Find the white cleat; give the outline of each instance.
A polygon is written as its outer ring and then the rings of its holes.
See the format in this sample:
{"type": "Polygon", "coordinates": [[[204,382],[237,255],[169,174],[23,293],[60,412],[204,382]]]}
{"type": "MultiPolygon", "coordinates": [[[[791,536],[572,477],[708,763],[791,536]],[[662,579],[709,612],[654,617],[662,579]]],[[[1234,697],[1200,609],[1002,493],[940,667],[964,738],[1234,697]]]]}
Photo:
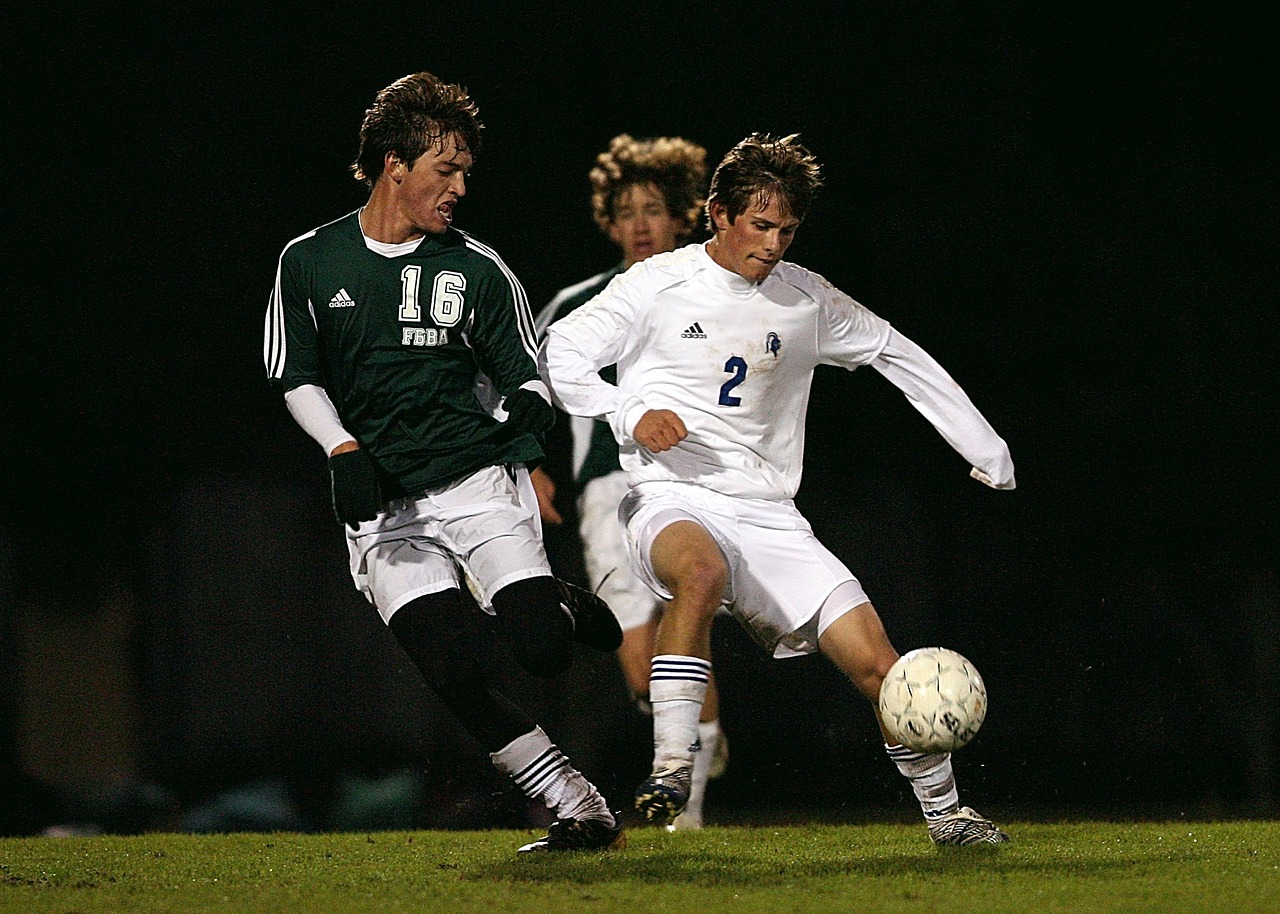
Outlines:
{"type": "Polygon", "coordinates": [[[1008,842],[1010,837],[991,821],[982,817],[969,807],[960,807],[951,812],[928,822],[928,830],[930,837],[935,844],[943,846],[963,846],[975,844],[996,844],[1008,842]]]}

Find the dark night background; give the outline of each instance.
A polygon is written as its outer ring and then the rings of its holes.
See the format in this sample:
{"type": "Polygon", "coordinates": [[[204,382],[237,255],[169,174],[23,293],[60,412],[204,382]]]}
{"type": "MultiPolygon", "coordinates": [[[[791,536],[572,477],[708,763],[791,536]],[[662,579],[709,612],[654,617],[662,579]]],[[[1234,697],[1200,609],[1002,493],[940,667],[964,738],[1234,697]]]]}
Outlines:
{"type": "MultiPolygon", "coordinates": [[[[615,252],[590,221],[586,170],[614,133],[683,135],[704,144],[713,163],[747,132],[800,133],[825,165],[827,186],[789,254],[891,321],[943,362],[1011,445],[1019,477],[1015,493],[992,492],[967,478],[967,467],[876,372],[819,371],[811,404],[801,509],[867,586],[900,650],[937,642],[965,652],[986,676],[992,709],[980,738],[956,757],[964,800],[1001,819],[1063,815],[1275,816],[1280,810],[1280,581],[1276,561],[1276,404],[1274,19],[1185,2],[1123,4],[1109,12],[1017,3],[850,3],[837,18],[750,4],[482,7],[309,5],[307,16],[225,7],[122,19],[110,11],[7,12],[7,198],[3,511],[0,515],[0,830],[21,834],[72,821],[107,828],[474,826],[519,824],[525,815],[473,745],[441,713],[348,578],[319,449],[294,426],[262,368],[262,318],[279,251],[288,240],[361,204],[365,192],[347,173],[363,111],[381,86],[423,68],[471,89],[488,129],[457,223],[497,248],[539,307],[556,289],[609,266],[615,252]]],[[[914,801],[879,749],[869,710],[820,658],[771,662],[728,620],[717,626],[716,652],[733,763],[708,796],[709,821],[913,816],[914,801]]],[[[647,768],[647,740],[611,658],[585,657],[573,674],[528,705],[569,755],[620,804],[647,768]]],[[[548,545],[562,574],[579,573],[571,533],[552,530],[548,545]]],[[[498,649],[495,670],[516,691],[527,686],[498,649]]]]}

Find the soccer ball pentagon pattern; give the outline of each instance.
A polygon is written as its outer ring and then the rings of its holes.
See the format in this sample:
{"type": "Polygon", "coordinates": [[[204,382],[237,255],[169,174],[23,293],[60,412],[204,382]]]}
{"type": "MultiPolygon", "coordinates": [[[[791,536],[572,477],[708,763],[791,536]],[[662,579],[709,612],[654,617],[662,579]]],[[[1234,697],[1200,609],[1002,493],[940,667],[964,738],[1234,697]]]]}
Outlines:
{"type": "Polygon", "coordinates": [[[987,697],[984,682],[973,664],[957,652],[941,647],[927,647],[911,651],[900,657],[887,674],[880,689],[879,708],[884,725],[890,736],[905,747],[923,753],[946,752],[961,748],[973,738],[984,721],[987,707],[987,697]]]}

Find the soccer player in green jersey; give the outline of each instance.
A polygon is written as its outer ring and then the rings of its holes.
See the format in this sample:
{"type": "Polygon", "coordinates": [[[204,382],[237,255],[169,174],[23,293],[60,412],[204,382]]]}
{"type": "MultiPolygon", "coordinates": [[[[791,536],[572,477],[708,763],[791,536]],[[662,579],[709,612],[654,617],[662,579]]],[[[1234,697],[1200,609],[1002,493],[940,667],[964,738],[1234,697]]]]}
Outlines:
{"type": "Polygon", "coordinates": [[[533,324],[522,286],[494,250],[452,225],[482,134],[477,107],[464,88],[420,71],[381,90],[363,120],[354,174],[371,189],[364,207],[292,240],[282,253],[266,319],[264,355],[269,377],[282,385],[288,410],[328,456],[335,513],[346,531],[351,574],[430,686],[502,771],[531,798],[544,802],[557,816],[547,835],[521,851],[619,848],[625,840],[620,823],[599,793],[524,712],[490,685],[482,659],[463,622],[471,601],[461,592],[464,581],[484,609],[494,615],[520,666],[535,676],[554,676],[571,665],[573,640],[610,652],[622,641],[620,627],[603,601],[552,578],[543,544],[538,509],[527,467],[543,457],[541,439],[556,417],[536,367],[533,324]]]}
{"type": "MultiPolygon", "coordinates": [[[[650,256],[676,249],[693,235],[704,202],[707,176],[705,148],[679,137],[636,138],[624,133],[613,138],[590,172],[592,214],[599,228],[617,245],[623,257],[620,263],[582,282],[560,290],[537,316],[539,336],[554,322],[592,299],[616,276],[650,256]]],[[[574,483],[578,493],[579,530],[588,579],[617,615],[624,633],[618,656],[624,678],[641,711],[650,715],[649,690],[650,669],[662,603],[630,568],[624,530],[618,519],[618,507],[627,490],[626,476],[619,463],[618,445],[607,423],[574,417],[572,421],[574,483]]],[[[727,743],[720,727],[718,691],[712,676],[702,709],[690,800],[670,829],[701,828],[706,780],[722,773],[727,759],[727,743]]],[[[554,506],[555,482],[540,468],[532,474],[545,521],[562,522],[554,506]]],[[[608,366],[601,374],[612,383],[616,378],[616,366],[608,366]]]]}

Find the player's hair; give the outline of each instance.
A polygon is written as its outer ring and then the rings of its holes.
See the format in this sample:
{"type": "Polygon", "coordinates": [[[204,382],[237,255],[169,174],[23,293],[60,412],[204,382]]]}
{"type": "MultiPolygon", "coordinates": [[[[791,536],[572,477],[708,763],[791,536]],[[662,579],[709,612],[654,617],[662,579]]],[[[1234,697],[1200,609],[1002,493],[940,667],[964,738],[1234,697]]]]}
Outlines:
{"type": "Polygon", "coordinates": [[[443,82],[432,74],[424,71],[405,76],[378,92],[372,106],[366,110],[360,131],[360,144],[357,157],[351,168],[356,178],[372,188],[382,173],[387,152],[393,152],[411,169],[415,161],[429,149],[438,147],[449,137],[455,138],[461,148],[475,156],[479,150],[483,126],[479,119],[478,107],[462,86],[443,82]]]}
{"type": "Polygon", "coordinates": [[[663,137],[636,139],[626,133],[613,137],[606,151],[599,154],[589,176],[592,192],[591,202],[594,220],[606,233],[615,216],[615,208],[621,192],[633,185],[652,183],[662,194],[669,215],[681,223],[680,238],[692,234],[703,206],[707,172],[706,149],[681,137],[663,137]]]}
{"type": "Polygon", "coordinates": [[[799,141],[797,133],[779,139],[763,133],[753,133],[730,150],[716,168],[711,180],[706,209],[706,225],[714,235],[715,229],[710,213],[711,203],[718,201],[724,205],[730,224],[752,204],[766,205],[776,196],[783,213],[803,221],[822,182],[819,162],[799,141]]]}

